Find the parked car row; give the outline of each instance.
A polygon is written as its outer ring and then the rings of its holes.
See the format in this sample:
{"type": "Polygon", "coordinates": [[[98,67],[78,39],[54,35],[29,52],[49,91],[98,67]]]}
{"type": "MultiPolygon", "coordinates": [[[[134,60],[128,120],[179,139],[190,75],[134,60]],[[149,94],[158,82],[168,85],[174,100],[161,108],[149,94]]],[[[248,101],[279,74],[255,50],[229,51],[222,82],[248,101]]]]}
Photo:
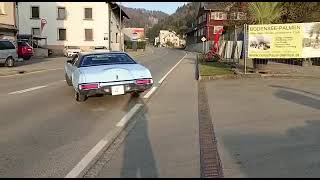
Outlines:
{"type": "Polygon", "coordinates": [[[3,39],[1,39],[0,42],[0,62],[1,64],[5,64],[8,67],[13,67],[15,66],[15,62],[18,61],[19,58],[23,58],[24,60],[28,60],[34,55],[34,51],[32,47],[26,42],[20,41],[17,42],[17,45],[15,45],[15,43],[9,40],[3,39]]]}
{"type": "MultiPolygon", "coordinates": [[[[65,57],[70,57],[68,58],[72,57],[77,54],[81,52],[83,52],[79,46],[65,46],[65,49],[64,47],[63,53],[65,57]]],[[[96,52],[105,52],[109,50],[104,46],[96,46],[92,48],[93,50],[91,51],[96,52]]]]}

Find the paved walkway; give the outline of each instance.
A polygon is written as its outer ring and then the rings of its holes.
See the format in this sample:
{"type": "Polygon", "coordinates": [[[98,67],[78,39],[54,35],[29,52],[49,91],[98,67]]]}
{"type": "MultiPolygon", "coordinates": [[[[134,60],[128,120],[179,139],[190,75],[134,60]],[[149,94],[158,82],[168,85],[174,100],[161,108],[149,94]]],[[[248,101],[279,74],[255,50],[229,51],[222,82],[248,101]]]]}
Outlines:
{"type": "Polygon", "coordinates": [[[200,162],[198,122],[197,101],[198,96],[197,91],[197,81],[195,80],[194,69],[195,55],[187,55],[185,59],[171,73],[151,98],[151,100],[145,104],[145,109],[132,119],[137,121],[134,127],[126,138],[121,146],[113,156],[109,163],[104,166],[97,177],[200,177],[200,162]]]}
{"type": "Polygon", "coordinates": [[[219,80],[207,82],[207,90],[208,100],[211,110],[211,114],[217,139],[219,152],[224,170],[224,177],[230,178],[250,177],[248,178],[277,177],[319,177],[320,175],[320,111],[320,89],[319,80],[315,79],[274,79],[270,78],[260,79],[253,79],[234,80],[219,80]]]}

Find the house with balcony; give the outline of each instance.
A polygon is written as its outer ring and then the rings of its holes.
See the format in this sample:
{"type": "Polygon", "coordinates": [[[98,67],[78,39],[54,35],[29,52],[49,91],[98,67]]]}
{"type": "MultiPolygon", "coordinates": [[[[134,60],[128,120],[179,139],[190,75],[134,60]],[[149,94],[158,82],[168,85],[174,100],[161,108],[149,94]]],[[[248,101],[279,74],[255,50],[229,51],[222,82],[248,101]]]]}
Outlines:
{"type": "Polygon", "coordinates": [[[109,50],[114,51],[122,50],[124,45],[124,36],[122,32],[122,26],[120,23],[125,18],[129,18],[125,12],[120,8],[118,4],[111,2],[18,2],[18,14],[19,34],[26,34],[38,36],[42,38],[46,38],[46,47],[52,49],[55,55],[61,55],[65,46],[79,46],[84,51],[88,51],[97,47],[104,47],[109,50]],[[41,21],[46,23],[41,25],[41,21]]]}
{"type": "Polygon", "coordinates": [[[157,41],[161,44],[158,44],[162,47],[168,47],[169,44],[173,45],[172,46],[172,47],[179,48],[185,45],[184,42],[183,38],[180,37],[176,32],[168,30],[160,30],[159,35],[157,41]]]}
{"type": "Polygon", "coordinates": [[[202,42],[200,38],[205,37],[209,41],[213,41],[214,37],[221,28],[227,29],[227,34],[232,34],[235,28],[235,25],[241,26],[245,22],[246,18],[246,13],[247,3],[243,2],[202,2],[199,7],[198,14],[196,18],[196,21],[186,34],[187,38],[186,41],[187,45],[198,43],[202,42]]]}
{"type": "Polygon", "coordinates": [[[16,2],[0,2],[0,39],[5,39],[16,40],[16,37],[18,30],[16,22],[16,2]]]}

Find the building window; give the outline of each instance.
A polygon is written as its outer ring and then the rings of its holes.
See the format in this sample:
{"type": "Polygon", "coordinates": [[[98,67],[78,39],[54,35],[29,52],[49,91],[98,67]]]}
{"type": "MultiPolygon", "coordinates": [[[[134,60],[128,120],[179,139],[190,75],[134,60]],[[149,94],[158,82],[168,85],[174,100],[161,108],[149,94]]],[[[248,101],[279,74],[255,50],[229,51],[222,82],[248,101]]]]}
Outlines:
{"type": "Polygon", "coordinates": [[[91,29],[85,29],[85,41],[93,41],[93,30],[91,29]]]}
{"type": "Polygon", "coordinates": [[[5,9],[5,2],[0,2],[0,15],[5,15],[6,14],[5,9]]]}
{"type": "Polygon", "coordinates": [[[33,36],[34,35],[39,36],[41,35],[40,32],[40,28],[32,28],[31,32],[33,36]]]}
{"type": "Polygon", "coordinates": [[[116,33],[116,43],[118,43],[118,33],[116,33]]]}
{"type": "Polygon", "coordinates": [[[92,19],[92,8],[86,8],[84,9],[85,17],[84,19],[92,19]]]}
{"type": "Polygon", "coordinates": [[[40,18],[39,7],[32,6],[31,9],[31,18],[34,19],[39,19],[40,18]]]}
{"type": "Polygon", "coordinates": [[[237,15],[237,19],[240,20],[246,20],[246,13],[242,12],[238,12],[237,15]]]}
{"type": "Polygon", "coordinates": [[[227,14],[224,12],[212,12],[211,15],[211,19],[216,20],[227,20],[227,14]]]}
{"type": "Polygon", "coordinates": [[[65,39],[66,41],[66,29],[60,28],[58,30],[58,40],[64,41],[65,39]]]}
{"type": "Polygon", "coordinates": [[[236,20],[237,18],[237,14],[238,13],[235,12],[231,13],[229,19],[232,20],[236,20]]]}
{"type": "Polygon", "coordinates": [[[58,14],[57,19],[60,20],[65,20],[66,18],[66,11],[65,7],[58,7],[58,14]]]}

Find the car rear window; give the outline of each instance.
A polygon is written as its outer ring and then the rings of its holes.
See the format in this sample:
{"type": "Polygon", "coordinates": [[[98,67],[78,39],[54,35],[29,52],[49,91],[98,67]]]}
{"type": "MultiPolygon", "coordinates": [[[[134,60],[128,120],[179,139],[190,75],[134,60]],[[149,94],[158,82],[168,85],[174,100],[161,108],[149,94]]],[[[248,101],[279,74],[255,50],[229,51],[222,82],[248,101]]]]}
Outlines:
{"type": "Polygon", "coordinates": [[[16,47],[9,41],[0,41],[0,48],[1,50],[10,49],[15,49],[16,47]]]}
{"type": "Polygon", "coordinates": [[[83,57],[83,61],[82,62],[81,67],[93,66],[104,65],[123,64],[136,64],[136,63],[132,58],[125,54],[111,53],[107,53],[105,54],[99,54],[87,55],[83,57]]]}

